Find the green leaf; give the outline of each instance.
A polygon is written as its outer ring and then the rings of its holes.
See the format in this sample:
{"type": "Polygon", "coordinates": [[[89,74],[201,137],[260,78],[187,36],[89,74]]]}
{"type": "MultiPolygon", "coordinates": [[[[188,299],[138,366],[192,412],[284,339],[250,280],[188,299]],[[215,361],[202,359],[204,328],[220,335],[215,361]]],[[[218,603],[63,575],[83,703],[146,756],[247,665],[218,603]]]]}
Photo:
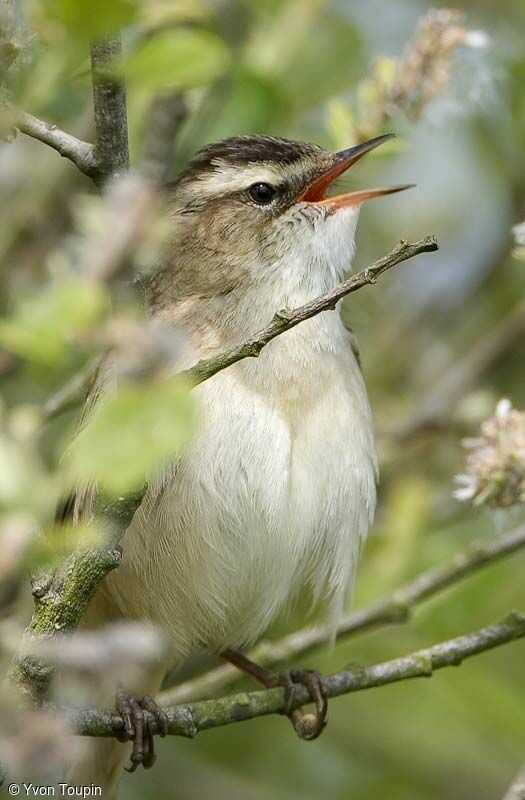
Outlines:
{"type": "Polygon", "coordinates": [[[188,385],[176,377],[147,384],[126,384],[100,402],[87,426],[82,430],[71,447],[67,467],[71,469],[75,478],[82,481],[96,481],[108,492],[116,494],[126,493],[140,487],[154,468],[166,460],[176,457],[191,435],[194,427],[194,409],[188,385]]]}
{"type": "Polygon", "coordinates": [[[156,91],[193,88],[210,82],[222,74],[229,64],[229,53],[223,41],[212,33],[200,30],[178,29],[158,33],[142,42],[128,57],[123,60],[122,67],[127,80],[134,88],[144,88],[156,91]]]}
{"type": "Polygon", "coordinates": [[[107,36],[133,21],[137,11],[136,1],[132,0],[43,0],[42,6],[45,11],[62,22],[68,30],[75,34],[90,38],[107,36]]]}
{"type": "Polygon", "coordinates": [[[0,344],[9,351],[41,365],[57,366],[65,355],[76,337],[92,325],[101,315],[106,306],[106,294],[102,287],[93,283],[77,280],[55,285],[20,303],[11,318],[0,320],[0,344]]]}

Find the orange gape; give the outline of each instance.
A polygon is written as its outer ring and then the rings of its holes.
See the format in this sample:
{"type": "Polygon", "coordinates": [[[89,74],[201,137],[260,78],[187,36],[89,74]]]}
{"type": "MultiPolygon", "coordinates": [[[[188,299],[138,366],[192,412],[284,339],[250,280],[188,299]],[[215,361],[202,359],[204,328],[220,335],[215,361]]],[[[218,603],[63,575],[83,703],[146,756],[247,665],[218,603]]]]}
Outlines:
{"type": "Polygon", "coordinates": [[[338,163],[310,184],[299,198],[300,201],[327,205],[333,211],[346,206],[357,205],[367,200],[412,188],[413,184],[406,184],[393,187],[361,190],[328,198],[324,195],[334,181],[367,153],[394,137],[393,134],[385,134],[364,143],[340,152],[338,163]]]}

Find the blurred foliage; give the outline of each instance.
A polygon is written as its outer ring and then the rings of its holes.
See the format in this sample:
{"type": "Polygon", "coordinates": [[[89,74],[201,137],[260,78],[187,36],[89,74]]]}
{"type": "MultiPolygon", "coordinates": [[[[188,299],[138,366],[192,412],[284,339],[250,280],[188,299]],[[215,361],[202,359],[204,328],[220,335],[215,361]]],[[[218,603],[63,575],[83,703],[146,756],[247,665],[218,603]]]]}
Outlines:
{"type": "MultiPolygon", "coordinates": [[[[381,285],[348,299],[343,312],[360,339],[365,373],[377,425],[382,475],[378,513],[358,576],[356,603],[368,602],[425,567],[441,562],[474,537],[491,536],[513,524],[513,514],[468,508],[452,498],[453,476],[463,470],[462,436],[473,435],[503,395],[519,409],[525,407],[524,336],[510,337],[463,386],[442,420],[401,437],[399,431],[439,389],[460,359],[472,365],[481,340],[495,341],[495,333],[516,311],[525,289],[523,254],[525,103],[525,5],[519,0],[457,0],[457,26],[484,33],[457,43],[445,53],[446,74],[423,99],[418,95],[430,73],[400,83],[422,39],[414,39],[418,23],[430,7],[424,0],[367,0],[142,0],[27,0],[0,4],[1,103],[11,102],[87,140],[93,140],[88,39],[124,26],[132,159],[138,163],[152,102],[158,91],[184,90],[189,115],[175,142],[171,167],[173,176],[200,144],[225,135],[251,132],[283,134],[338,149],[368,135],[394,129],[401,138],[344,179],[354,184],[417,181],[418,190],[364,208],[358,235],[357,268],[385,252],[401,237],[413,239],[433,231],[441,241],[441,252],[394,270],[381,285]],[[393,90],[405,85],[404,100],[393,90]]],[[[281,718],[264,719],[201,735],[195,743],[174,739],[162,741],[155,771],[125,777],[125,797],[304,800],[387,797],[391,800],[488,800],[500,796],[525,755],[524,644],[516,644],[424,681],[352,695],[331,703],[329,728],[319,741],[304,745],[281,718]]],[[[48,559],[33,531],[51,528],[54,504],[71,477],[59,456],[79,421],[75,411],[47,422],[42,403],[104,345],[110,309],[121,320],[135,319],[140,300],[134,288],[117,280],[110,291],[78,274],[81,252],[93,233],[81,218],[89,194],[90,219],[106,215],[105,202],[73,166],[42,145],[19,134],[14,142],[0,144],[0,293],[4,318],[0,323],[2,399],[0,433],[1,575],[16,574],[16,552],[30,563],[48,559]]],[[[98,478],[109,491],[121,492],[135,485],[159,460],[180,449],[192,431],[194,411],[186,389],[147,375],[145,381],[124,380],[123,390],[101,407],[93,429],[78,440],[74,469],[98,478]]],[[[410,624],[339,644],[333,652],[319,651],[310,663],[330,672],[350,661],[384,660],[497,619],[513,607],[523,607],[523,555],[482,572],[423,608],[410,624]]],[[[301,615],[275,627],[276,634],[302,622],[301,615]]],[[[144,258],[130,254],[130,266],[141,266],[144,258]]],[[[63,552],[64,541],[56,531],[57,552],[63,552]]]]}
{"type": "Polygon", "coordinates": [[[142,88],[151,92],[184,88],[191,88],[207,83],[223,72],[228,62],[227,50],[219,38],[209,32],[180,29],[160,32],[143,42],[124,60],[123,73],[131,91],[142,88]]]}
{"type": "Polygon", "coordinates": [[[39,293],[19,302],[9,317],[0,321],[0,344],[11,353],[23,357],[26,361],[49,367],[59,366],[64,358],[71,354],[72,339],[75,334],[79,336],[95,324],[100,317],[104,303],[104,298],[101,288],[93,283],[83,283],[78,280],[51,286],[39,293]]]}
{"type": "Polygon", "coordinates": [[[146,475],[175,453],[179,452],[190,436],[193,428],[193,407],[190,401],[188,388],[180,379],[172,378],[147,383],[143,386],[133,384],[121,387],[119,391],[97,405],[90,421],[74,440],[69,453],[68,465],[77,481],[91,477],[114,494],[140,489],[146,475]]]}

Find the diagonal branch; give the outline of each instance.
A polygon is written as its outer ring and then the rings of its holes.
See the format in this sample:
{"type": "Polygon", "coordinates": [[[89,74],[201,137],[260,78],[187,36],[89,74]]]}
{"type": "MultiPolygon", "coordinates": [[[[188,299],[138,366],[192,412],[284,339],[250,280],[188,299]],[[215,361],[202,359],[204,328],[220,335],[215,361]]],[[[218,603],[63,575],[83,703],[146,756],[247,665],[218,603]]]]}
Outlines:
{"type": "MultiPolygon", "coordinates": [[[[333,310],[338,302],[347,295],[375,282],[380,275],[397,265],[421,253],[438,251],[438,242],[432,234],[415,243],[401,242],[388,254],[379,259],[370,266],[340,284],[332,290],[291,311],[287,310],[276,312],[271,322],[263,329],[256,333],[243,343],[229,351],[199,362],[180,374],[188,378],[192,384],[196,385],[208,379],[220,371],[245,358],[258,356],[263,349],[270,341],[304,321],[324,311],[333,310]]],[[[69,391],[64,391],[64,403],[61,402],[62,389],[48,401],[52,406],[52,416],[58,416],[75,402],[75,396],[69,391]]],[[[83,400],[80,391],[76,393],[77,405],[83,400]]],[[[78,385],[82,386],[82,382],[79,377],[78,385]]]]}
{"type": "Polygon", "coordinates": [[[322,312],[335,309],[338,302],[351,293],[376,282],[378,277],[396,265],[419,254],[438,250],[438,243],[434,235],[430,235],[413,244],[402,240],[391,252],[363,270],[324,294],[293,310],[285,309],[277,312],[269,324],[240,345],[224,353],[199,362],[188,370],[182,373],[195,384],[205,381],[218,372],[247,357],[258,357],[265,346],[276,337],[322,312]]]}
{"type": "MultiPolygon", "coordinates": [[[[350,693],[378,687],[408,679],[432,676],[433,672],[446,667],[459,665],[466,659],[521,638],[525,637],[525,615],[517,612],[512,612],[501,622],[392,660],[367,667],[354,667],[325,677],[323,683],[328,697],[332,698],[350,693]]],[[[168,719],[168,734],[193,738],[200,731],[275,713],[283,713],[285,707],[284,692],[282,688],[238,694],[232,696],[185,705],[180,705],[165,709],[168,719]]],[[[77,734],[85,736],[116,737],[123,728],[123,720],[111,710],[84,709],[78,710],[65,709],[63,712],[77,734]]],[[[311,701],[307,688],[298,685],[292,707],[297,708],[311,701]]],[[[148,722],[153,733],[157,731],[156,722],[148,713],[148,722]]]]}
{"type": "Polygon", "coordinates": [[[14,111],[13,124],[19,131],[49,146],[55,150],[62,156],[70,160],[84,174],[98,184],[101,176],[93,145],[59,129],[56,125],[46,122],[28,113],[14,111]]]}
{"type": "MultiPolygon", "coordinates": [[[[450,563],[427,570],[389,596],[378,600],[366,608],[351,612],[342,619],[337,630],[337,639],[349,637],[385,625],[402,623],[408,620],[412,611],[422,602],[457,584],[466,577],[520,550],[525,550],[525,526],[520,526],[516,530],[488,542],[486,540],[473,543],[463,551],[455,555],[450,563]]],[[[322,645],[329,639],[330,631],[324,624],[306,627],[275,641],[263,641],[247,655],[253,661],[266,667],[275,667],[286,662],[294,661],[322,645]]],[[[242,679],[241,673],[230,664],[224,664],[194,679],[165,690],[157,696],[158,703],[165,705],[187,702],[197,698],[205,698],[218,694],[242,679]]]]}

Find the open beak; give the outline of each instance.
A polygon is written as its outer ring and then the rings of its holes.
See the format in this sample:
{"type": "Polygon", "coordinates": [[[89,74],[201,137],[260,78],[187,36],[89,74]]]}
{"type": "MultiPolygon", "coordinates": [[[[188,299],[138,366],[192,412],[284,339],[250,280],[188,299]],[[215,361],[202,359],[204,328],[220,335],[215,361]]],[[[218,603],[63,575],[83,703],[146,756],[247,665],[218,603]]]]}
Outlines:
{"type": "Polygon", "coordinates": [[[334,165],[308,186],[299,199],[304,202],[327,205],[333,211],[343,207],[355,206],[367,200],[399,192],[414,186],[414,184],[408,184],[390,187],[362,190],[326,198],[326,192],[332,183],[365,155],[382,144],[394,138],[395,134],[386,134],[374,138],[356,146],[336,153],[334,165]]]}

